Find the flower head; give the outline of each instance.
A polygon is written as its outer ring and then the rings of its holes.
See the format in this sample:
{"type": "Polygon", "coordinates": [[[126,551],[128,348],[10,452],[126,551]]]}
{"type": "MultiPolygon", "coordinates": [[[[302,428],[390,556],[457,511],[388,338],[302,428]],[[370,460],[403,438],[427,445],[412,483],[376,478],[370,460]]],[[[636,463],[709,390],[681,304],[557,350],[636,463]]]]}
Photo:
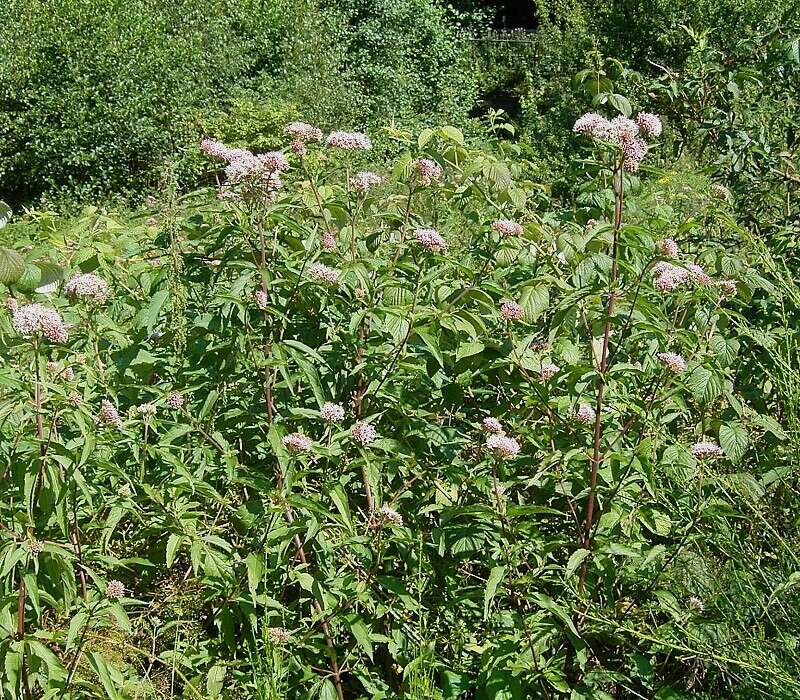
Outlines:
{"type": "Polygon", "coordinates": [[[341,405],[330,402],[325,402],[320,410],[320,415],[325,422],[332,423],[336,423],[340,422],[344,419],[345,415],[344,409],[341,405]]]}
{"type": "Polygon", "coordinates": [[[21,335],[27,337],[40,334],[51,342],[66,343],[69,337],[65,324],[59,313],[55,310],[36,303],[32,303],[17,308],[12,317],[13,328],[21,335]]]}
{"type": "Polygon", "coordinates": [[[712,197],[719,200],[726,201],[731,198],[731,194],[729,190],[724,186],[717,183],[713,183],[710,188],[710,193],[712,197]]]}
{"type": "Polygon", "coordinates": [[[517,455],[520,450],[520,446],[516,439],[504,435],[495,433],[488,436],[485,443],[486,448],[493,452],[497,457],[504,458],[511,458],[517,455]]]}
{"type": "Polygon", "coordinates": [[[77,407],[82,404],[82,399],[81,395],[73,391],[68,395],[67,400],[72,406],[77,407]]]}
{"type": "Polygon", "coordinates": [[[425,158],[419,158],[414,160],[412,165],[420,180],[424,186],[430,186],[432,182],[441,180],[443,172],[441,166],[433,160],[425,158]]]}
{"type": "Polygon", "coordinates": [[[433,229],[416,229],[413,234],[416,240],[427,250],[431,252],[439,252],[446,248],[446,241],[438,232],[433,229]]]}
{"type": "Polygon", "coordinates": [[[149,402],[138,405],[136,409],[137,413],[141,416],[146,420],[153,418],[156,414],[157,410],[155,404],[149,402]]]}
{"type": "Polygon", "coordinates": [[[525,314],[523,307],[511,300],[502,300],[500,304],[500,313],[503,318],[508,321],[514,321],[523,319],[525,314]]]}
{"type": "Polygon", "coordinates": [[[549,362],[547,363],[542,363],[540,369],[540,376],[543,381],[547,381],[557,374],[560,370],[559,366],[549,362]]]}
{"type": "Polygon", "coordinates": [[[696,442],[691,448],[691,452],[697,459],[720,458],[725,456],[724,450],[716,443],[707,439],[696,442]]]}
{"type": "Polygon", "coordinates": [[[581,403],[574,413],[574,417],[577,422],[586,425],[594,423],[596,416],[595,410],[589,404],[581,403]]]}
{"type": "Polygon", "coordinates": [[[118,599],[122,598],[125,594],[125,588],[123,583],[117,580],[110,580],[107,585],[105,594],[107,598],[112,599],[118,599]]]}
{"type": "Polygon", "coordinates": [[[13,314],[19,307],[19,303],[16,298],[12,297],[7,297],[4,305],[7,311],[13,314]]]}
{"type": "Polygon", "coordinates": [[[337,246],[337,241],[333,233],[329,231],[323,232],[322,240],[322,244],[324,249],[328,251],[336,250],[337,246]]]}
{"type": "Polygon", "coordinates": [[[585,225],[585,229],[587,232],[592,230],[593,229],[598,225],[598,221],[594,218],[590,218],[586,223],[585,225]]]}
{"type": "Polygon", "coordinates": [[[294,432],[283,437],[282,442],[289,452],[295,454],[309,451],[312,444],[311,439],[299,432],[294,432]]]}
{"type": "Polygon", "coordinates": [[[267,170],[275,172],[282,172],[289,169],[289,163],[285,155],[279,151],[270,151],[258,155],[257,157],[263,164],[267,170]]]}
{"type": "Polygon", "coordinates": [[[717,285],[724,295],[729,296],[736,296],[737,292],[737,285],[735,280],[729,279],[725,279],[717,281],[717,285]]]}
{"type": "Polygon", "coordinates": [[[325,283],[332,286],[339,286],[339,270],[329,267],[321,263],[314,263],[309,268],[309,274],[314,280],[325,283]]]}
{"type": "Polygon", "coordinates": [[[290,640],[290,635],[283,627],[272,627],[268,629],[267,635],[270,643],[274,645],[282,645],[288,643],[290,640]]]}
{"type": "Polygon", "coordinates": [[[672,238],[666,238],[659,240],[656,244],[656,248],[664,257],[671,258],[676,258],[679,253],[679,248],[677,243],[672,238]]]}
{"type": "Polygon", "coordinates": [[[375,441],[378,437],[376,429],[369,423],[362,421],[357,421],[354,426],[352,432],[353,438],[362,445],[368,445],[375,441]]]}
{"type": "Polygon", "coordinates": [[[334,131],[329,134],[325,142],[327,146],[344,150],[370,150],[372,147],[372,143],[368,137],[362,133],[356,132],[334,131]]]}
{"type": "Polygon", "coordinates": [[[491,225],[492,229],[505,236],[518,236],[523,233],[523,229],[522,225],[515,221],[507,219],[500,219],[492,222],[491,225]]]}
{"type": "Polygon", "coordinates": [[[661,352],[656,355],[657,359],[673,373],[678,374],[682,372],[686,369],[686,361],[681,355],[670,352],[661,352]]]}
{"type": "Polygon", "coordinates": [[[662,123],[659,117],[653,113],[645,112],[637,113],[636,122],[642,133],[646,136],[654,138],[658,138],[662,132],[662,123]]]}
{"type": "Polygon", "coordinates": [[[705,286],[711,284],[711,279],[702,266],[695,264],[687,264],[686,269],[692,281],[696,284],[701,286],[705,286]]]}
{"type": "Polygon", "coordinates": [[[366,171],[361,171],[350,178],[349,183],[356,191],[362,194],[366,194],[369,190],[382,183],[382,178],[374,172],[366,171]]]}
{"type": "Polygon", "coordinates": [[[123,422],[116,407],[108,399],[103,399],[101,402],[101,407],[99,417],[99,422],[104,425],[106,425],[120,429],[122,428],[123,422]]]}
{"type": "Polygon", "coordinates": [[[500,421],[493,417],[485,417],[482,422],[483,427],[485,431],[489,433],[502,434],[505,432],[500,421]]]}
{"type": "Polygon", "coordinates": [[[672,291],[692,280],[688,271],[684,268],[662,260],[653,267],[654,279],[654,286],[661,291],[672,291]]]}
{"type": "Polygon", "coordinates": [[[264,290],[260,289],[255,291],[253,296],[257,307],[261,310],[266,310],[268,307],[268,295],[264,290]]]}
{"type": "Polygon", "coordinates": [[[304,122],[296,121],[286,126],[285,133],[296,140],[303,141],[320,141],[322,138],[322,131],[318,128],[304,122]]]}
{"type": "Polygon", "coordinates": [[[27,547],[31,554],[37,556],[44,551],[44,543],[40,540],[36,539],[32,539],[26,542],[27,547]]]}
{"type": "Polygon", "coordinates": [[[395,527],[403,527],[403,518],[396,510],[387,505],[384,505],[379,509],[378,514],[383,523],[395,527]]]}
{"type": "Polygon", "coordinates": [[[603,139],[607,138],[611,130],[611,124],[606,118],[599,114],[594,112],[590,112],[583,115],[577,119],[573,127],[573,132],[596,139],[603,139]]]}
{"type": "Polygon", "coordinates": [[[300,158],[302,158],[306,156],[308,150],[305,142],[299,139],[296,139],[290,142],[290,148],[293,153],[300,158]]]}
{"type": "Polygon", "coordinates": [[[182,408],[184,404],[185,400],[182,394],[177,392],[171,392],[166,399],[166,404],[170,409],[174,410],[178,410],[182,408]]]}

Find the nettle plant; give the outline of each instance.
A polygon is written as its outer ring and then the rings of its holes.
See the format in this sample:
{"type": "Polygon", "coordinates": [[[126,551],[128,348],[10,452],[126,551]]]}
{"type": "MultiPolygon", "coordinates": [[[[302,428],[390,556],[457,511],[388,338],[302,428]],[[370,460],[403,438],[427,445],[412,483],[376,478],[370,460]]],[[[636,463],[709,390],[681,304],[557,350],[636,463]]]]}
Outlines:
{"type": "Polygon", "coordinates": [[[2,610],[3,697],[220,697],[414,698],[608,696],[614,691],[653,687],[680,649],[712,661],[714,653],[684,631],[684,623],[700,624],[710,570],[721,577],[725,561],[688,554],[700,524],[735,514],[736,467],[755,438],[780,426],[749,408],[735,390],[736,306],[758,279],[745,263],[712,244],[682,244],[693,224],[662,219],[626,224],[626,202],[661,124],[653,114],[607,119],[592,113],[575,124],[587,145],[582,198],[592,206],[540,216],[531,209],[517,166],[470,147],[453,127],[392,135],[407,151],[388,174],[367,169],[371,140],[358,132],[323,133],[306,123],[289,124],[286,151],[256,154],[206,139],[201,147],[219,167],[219,196],[170,197],[159,218],[136,232],[90,225],[87,235],[62,241],[66,282],[35,299],[10,296],[3,324],[3,395],[2,610]]]}

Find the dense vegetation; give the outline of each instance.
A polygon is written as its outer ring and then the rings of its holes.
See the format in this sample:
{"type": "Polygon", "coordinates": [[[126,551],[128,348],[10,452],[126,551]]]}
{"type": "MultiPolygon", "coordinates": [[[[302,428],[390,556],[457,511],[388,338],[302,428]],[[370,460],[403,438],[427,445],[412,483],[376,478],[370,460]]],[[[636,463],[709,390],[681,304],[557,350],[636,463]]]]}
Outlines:
{"type": "Polygon", "coordinates": [[[800,496],[796,461],[800,453],[800,288],[793,256],[798,228],[797,100],[800,83],[800,33],[795,3],[543,3],[500,9],[467,0],[446,6],[427,0],[178,0],[172,3],[10,0],[0,8],[0,191],[12,207],[0,204],[0,484],[0,698],[465,699],[800,698],[800,496]],[[514,17],[526,30],[505,31],[514,17]]]}

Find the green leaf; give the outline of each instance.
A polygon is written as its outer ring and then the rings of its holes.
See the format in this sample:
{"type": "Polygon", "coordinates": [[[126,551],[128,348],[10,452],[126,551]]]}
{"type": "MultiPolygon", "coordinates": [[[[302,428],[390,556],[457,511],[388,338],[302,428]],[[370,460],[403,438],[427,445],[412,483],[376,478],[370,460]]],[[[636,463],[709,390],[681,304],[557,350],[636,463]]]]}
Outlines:
{"type": "Polygon", "coordinates": [[[719,438],[720,444],[727,456],[732,462],[739,462],[746,451],[749,441],[748,434],[744,427],[738,423],[729,423],[720,425],[719,432],[719,438]]]}
{"type": "Polygon", "coordinates": [[[584,560],[591,554],[590,550],[584,548],[580,548],[573,552],[567,563],[565,571],[565,578],[569,579],[572,575],[573,576],[584,560]]]}
{"type": "Polygon", "coordinates": [[[541,285],[535,286],[526,286],[521,293],[519,302],[525,312],[525,320],[529,322],[536,321],[549,306],[550,302],[549,290],[547,286],[541,285]]]}
{"type": "Polygon", "coordinates": [[[9,285],[16,283],[21,277],[26,269],[26,265],[25,261],[19,253],[12,249],[2,247],[0,250],[0,282],[9,285]]]}
{"type": "Polygon", "coordinates": [[[491,603],[496,594],[499,585],[505,574],[505,566],[495,566],[491,571],[487,581],[484,597],[484,619],[488,619],[488,614],[491,603]]]}
{"type": "Polygon", "coordinates": [[[175,556],[183,538],[179,534],[171,533],[167,541],[166,550],[166,564],[167,568],[171,568],[175,560],[175,556]]]}
{"type": "Polygon", "coordinates": [[[207,698],[218,698],[222,691],[227,671],[226,667],[216,663],[208,672],[206,682],[207,698]]]}

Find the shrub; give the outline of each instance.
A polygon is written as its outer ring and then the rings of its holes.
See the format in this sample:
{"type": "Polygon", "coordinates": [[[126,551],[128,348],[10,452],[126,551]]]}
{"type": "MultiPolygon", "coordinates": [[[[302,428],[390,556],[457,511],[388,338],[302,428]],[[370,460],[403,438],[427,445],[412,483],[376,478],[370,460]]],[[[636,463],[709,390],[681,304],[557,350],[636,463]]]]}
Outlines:
{"type": "MultiPolygon", "coordinates": [[[[631,122],[579,121],[583,148],[575,176],[580,196],[573,209],[548,211],[513,176],[520,166],[468,146],[457,128],[426,129],[413,139],[395,136],[405,149],[382,179],[355,175],[372,167],[363,136],[297,144],[291,153],[248,154],[206,141],[225,186],[168,202],[155,219],[124,225],[94,210],[62,229],[48,217],[13,226],[31,262],[48,251],[73,274],[94,274],[111,283],[108,301],[94,277],[36,293],[17,290],[0,320],[4,352],[0,450],[7,488],[1,505],[2,618],[21,640],[0,645],[7,694],[84,692],[93,696],[149,693],[165,678],[184,695],[346,698],[393,696],[560,697],[696,693],[724,696],[779,684],[796,695],[797,659],[784,635],[797,626],[794,555],[764,503],[770,476],[760,458],[786,437],[780,424],[740,389],[748,327],[739,311],[772,289],[740,253],[707,233],[697,211],[717,222],[725,205],[654,170],[631,122]]],[[[653,145],[653,120],[639,120],[653,145]]]]}

